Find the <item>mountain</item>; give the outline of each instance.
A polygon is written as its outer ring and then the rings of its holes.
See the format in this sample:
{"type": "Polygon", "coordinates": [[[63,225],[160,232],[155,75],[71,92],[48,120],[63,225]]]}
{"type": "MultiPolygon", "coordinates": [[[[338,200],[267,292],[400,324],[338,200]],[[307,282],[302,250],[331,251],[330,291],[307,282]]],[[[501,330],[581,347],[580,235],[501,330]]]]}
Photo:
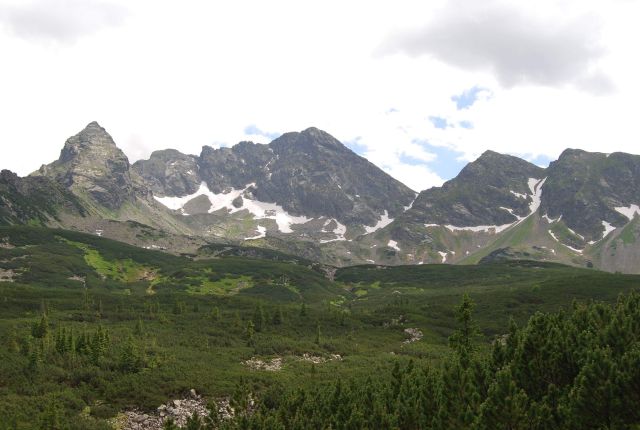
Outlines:
{"type": "Polygon", "coordinates": [[[621,153],[605,154],[568,149],[545,169],[513,156],[487,151],[444,185],[416,193],[317,127],[285,134],[267,144],[246,142],[223,148],[203,147],[199,155],[183,154],[173,149],[153,152],[148,160],[139,160],[132,165],[105,129],[94,122],[64,143],[59,159],[23,179],[5,170],[0,177],[0,223],[37,223],[98,234],[140,246],[190,254],[209,253],[219,244],[240,254],[261,248],[338,266],[368,263],[395,264],[447,263],[470,264],[507,259],[523,259],[552,261],[613,271],[640,273],[640,221],[640,156],[621,153]]]}
{"type": "Polygon", "coordinates": [[[118,210],[125,202],[134,200],[136,191],[130,169],[129,161],[124,153],[118,148],[110,135],[96,122],[92,122],[78,134],[69,138],[65,143],[58,160],[48,165],[44,165],[33,175],[48,177],[63,185],[74,192],[85,195],[100,205],[112,210],[118,210]]]}
{"type": "Polygon", "coordinates": [[[25,223],[61,226],[60,214],[69,213],[82,217],[86,212],[79,200],[68,190],[56,182],[44,177],[32,177],[20,178],[14,173],[3,169],[0,173],[0,224],[8,224],[25,223]]]}
{"type": "Polygon", "coordinates": [[[205,145],[199,157],[185,155],[173,150],[153,152],[150,159],[136,162],[132,168],[152,186],[152,190],[160,197],[180,197],[196,193],[202,183],[206,186],[206,191],[217,195],[243,191],[237,196],[236,209],[243,208],[241,201],[243,197],[266,203],[274,203],[288,213],[309,218],[328,217],[344,224],[375,225],[384,213],[393,216],[400,214],[415,198],[414,192],[363,158],[354,153],[330,135],[313,127],[300,132],[286,133],[267,145],[248,142],[241,142],[231,148],[214,149],[205,145]]]}

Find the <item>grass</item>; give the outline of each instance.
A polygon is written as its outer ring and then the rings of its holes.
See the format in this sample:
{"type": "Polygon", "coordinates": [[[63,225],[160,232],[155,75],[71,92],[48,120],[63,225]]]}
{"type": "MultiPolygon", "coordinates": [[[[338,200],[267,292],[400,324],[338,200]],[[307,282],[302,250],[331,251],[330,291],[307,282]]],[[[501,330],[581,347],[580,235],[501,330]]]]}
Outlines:
{"type": "Polygon", "coordinates": [[[101,366],[86,365],[71,367],[55,357],[42,364],[42,368],[35,373],[28,372],[28,357],[5,348],[0,349],[1,415],[9,409],[21,417],[19,428],[28,428],[29,418],[40,414],[40,406],[51,398],[63,398],[66,414],[78,414],[87,406],[95,419],[107,418],[126,408],[154,409],[169,399],[177,398],[193,388],[209,397],[229,396],[242,378],[259,394],[281,389],[328,384],[338,379],[351,380],[384,373],[397,361],[438,362],[449,355],[448,337],[457,325],[453,309],[465,292],[478,304],[474,316],[482,332],[481,344],[484,348],[498,335],[505,333],[509,317],[521,323],[536,311],[551,311],[569,307],[573,300],[614,302],[618,295],[640,287],[640,276],[612,274],[542,262],[507,262],[474,266],[429,265],[386,267],[368,265],[338,269],[333,283],[315,265],[274,253],[271,259],[242,258],[233,254],[212,259],[194,260],[141,249],[94,236],[56,230],[21,227],[0,227],[0,237],[7,237],[15,249],[0,248],[0,268],[19,272],[15,283],[0,283],[0,341],[6,346],[14,331],[19,338],[27,337],[45,305],[53,328],[60,326],[77,333],[95,330],[99,324],[110,332],[111,346],[101,366]],[[139,373],[123,373],[116,369],[121,345],[136,329],[137,321],[142,321],[144,333],[134,335],[137,349],[145,352],[146,365],[139,373]],[[248,371],[242,362],[252,357],[285,357],[285,368],[279,372],[248,371]],[[345,359],[314,366],[296,359],[304,353],[319,355],[339,354],[345,359]],[[251,346],[247,343],[246,328],[261,307],[265,319],[251,346]],[[403,344],[405,327],[422,329],[425,338],[412,344],[403,344]],[[151,279],[140,274],[151,271],[156,275],[151,279]],[[284,321],[277,323],[274,317],[281,312],[284,321]],[[321,333],[320,343],[315,342],[318,325],[321,333]]]}

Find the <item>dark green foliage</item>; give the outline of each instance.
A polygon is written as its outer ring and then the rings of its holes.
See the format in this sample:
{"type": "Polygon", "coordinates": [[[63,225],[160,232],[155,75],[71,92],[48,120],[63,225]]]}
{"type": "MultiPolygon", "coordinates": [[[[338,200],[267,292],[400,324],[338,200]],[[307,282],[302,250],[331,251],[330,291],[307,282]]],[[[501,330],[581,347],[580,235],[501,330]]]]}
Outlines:
{"type": "MultiPolygon", "coordinates": [[[[338,270],[335,284],[303,265],[229,257],[196,261],[135,248],[79,233],[22,228],[0,228],[0,238],[8,237],[13,249],[0,248],[0,267],[20,272],[16,282],[0,284],[0,428],[32,428],[45,422],[71,429],[101,429],[120,411],[135,408],[150,411],[194,388],[208,399],[230,398],[240,413],[236,420],[222,424],[222,428],[368,428],[375,429],[530,428],[534,429],[631,428],[640,422],[640,298],[629,291],[640,284],[639,278],[543,264],[509,263],[477,267],[346,268],[338,270]],[[205,294],[197,289],[207,283],[219,284],[224,280],[250,279],[254,287],[223,294],[205,294]],[[103,276],[87,263],[85,251],[70,240],[99,253],[105,265],[115,264],[114,276],[103,276]],[[254,356],[264,361],[281,356],[284,368],[276,373],[249,369],[242,363],[254,356]],[[158,275],[153,281],[126,276],[124,261],[158,275]],[[344,359],[313,364],[299,359],[306,353],[326,359],[337,353],[344,359]],[[405,328],[420,328],[425,338],[405,345],[405,328]],[[261,332],[255,331],[255,321],[261,321],[261,332]]],[[[199,425],[221,428],[216,410],[199,425]]]]}

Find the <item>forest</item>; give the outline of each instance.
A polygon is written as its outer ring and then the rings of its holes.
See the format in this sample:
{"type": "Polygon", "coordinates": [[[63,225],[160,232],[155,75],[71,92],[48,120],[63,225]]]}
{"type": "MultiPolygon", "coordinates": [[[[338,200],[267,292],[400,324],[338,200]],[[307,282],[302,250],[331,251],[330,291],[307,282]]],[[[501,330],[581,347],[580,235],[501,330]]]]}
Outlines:
{"type": "MultiPolygon", "coordinates": [[[[431,265],[407,267],[363,266],[339,269],[330,280],[323,268],[301,261],[236,257],[194,259],[141,249],[89,235],[28,227],[0,227],[0,429],[123,429],[122,414],[134,410],[152,413],[172,399],[183,399],[194,389],[208,404],[207,414],[195,414],[181,427],[192,429],[629,429],[640,428],[639,412],[634,408],[640,399],[640,310],[639,277],[538,262],[509,262],[472,266],[431,265]],[[221,403],[228,403],[231,415],[220,414],[221,403]]],[[[179,428],[169,418],[163,428],[179,428]]]]}

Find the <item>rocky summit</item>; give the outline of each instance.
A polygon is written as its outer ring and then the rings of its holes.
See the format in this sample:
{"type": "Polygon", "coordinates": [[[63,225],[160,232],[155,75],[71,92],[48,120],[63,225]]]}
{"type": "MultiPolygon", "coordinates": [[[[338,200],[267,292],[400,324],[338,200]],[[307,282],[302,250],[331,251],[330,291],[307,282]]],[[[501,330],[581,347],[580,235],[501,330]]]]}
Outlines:
{"type": "Polygon", "coordinates": [[[79,193],[85,193],[97,203],[109,209],[119,209],[125,202],[134,200],[135,191],[128,159],[124,153],[118,148],[110,135],[96,122],[91,122],[81,132],[69,138],[64,145],[58,160],[48,165],[42,166],[34,175],[49,177],[70,189],[79,193]]]}
{"type": "Polygon", "coordinates": [[[305,259],[338,266],[361,264],[481,263],[501,259],[532,259],[632,273],[640,271],[639,223],[640,205],[640,156],[621,153],[605,154],[568,149],[546,169],[516,157],[487,151],[442,186],[416,193],[317,127],[284,134],[269,143],[241,142],[229,148],[203,147],[199,155],[184,154],[174,149],[156,151],[146,160],[138,160],[132,165],[104,128],[94,122],[66,142],[58,159],[23,179],[5,170],[0,177],[0,221],[5,224],[37,223],[101,234],[139,246],[193,254],[223,252],[223,245],[244,254],[243,248],[278,251],[305,259]]]}

